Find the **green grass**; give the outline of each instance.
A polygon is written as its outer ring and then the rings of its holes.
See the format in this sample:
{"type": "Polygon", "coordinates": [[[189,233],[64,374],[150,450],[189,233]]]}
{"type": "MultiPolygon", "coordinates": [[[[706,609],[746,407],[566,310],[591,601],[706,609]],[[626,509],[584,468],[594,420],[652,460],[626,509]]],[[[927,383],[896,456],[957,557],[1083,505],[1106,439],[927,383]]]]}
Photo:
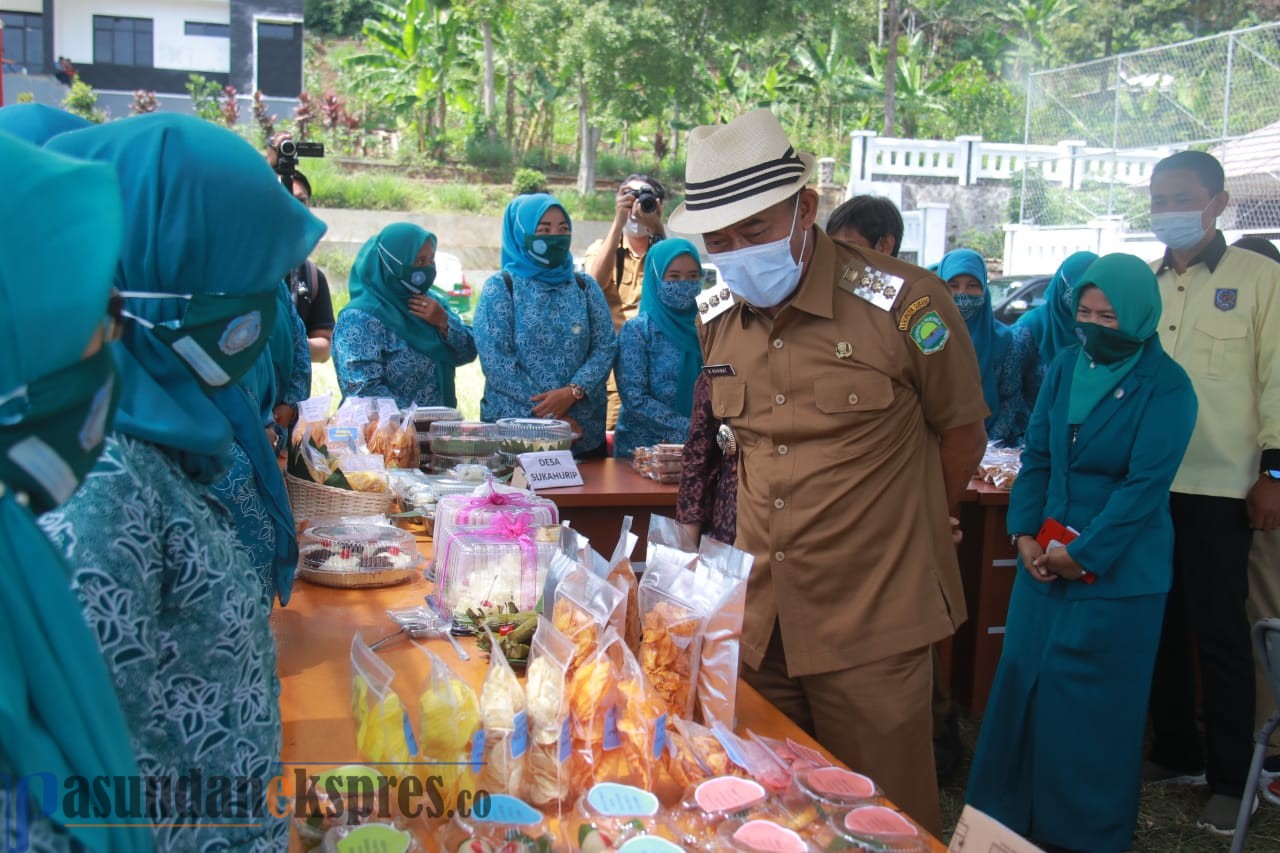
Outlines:
{"type": "Polygon", "coordinates": [[[488,203],[486,195],[480,187],[473,185],[446,185],[427,189],[430,210],[477,214],[482,213],[488,203]]]}

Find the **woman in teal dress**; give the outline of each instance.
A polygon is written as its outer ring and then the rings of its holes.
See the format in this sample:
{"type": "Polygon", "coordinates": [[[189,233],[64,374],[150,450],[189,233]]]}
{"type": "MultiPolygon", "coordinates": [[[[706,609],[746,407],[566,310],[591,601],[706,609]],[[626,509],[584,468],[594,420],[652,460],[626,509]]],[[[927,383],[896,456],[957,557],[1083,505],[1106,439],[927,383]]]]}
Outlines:
{"type": "Polygon", "coordinates": [[[653,245],[645,256],[643,289],[638,314],[624,325],[619,337],[617,377],[622,403],[615,434],[615,456],[630,458],[635,448],[667,442],[683,443],[689,431],[695,383],[703,363],[696,328],[696,297],[702,286],[702,271],[697,248],[687,240],[670,238],[653,245]]]}
{"type": "MultiPolygon", "coordinates": [[[[107,853],[152,850],[148,828],[72,823],[62,811],[62,784],[70,777],[134,776],[138,773],[127,726],[110,677],[72,586],[72,570],[39,530],[35,515],[66,501],[98,457],[120,388],[113,360],[102,346],[103,328],[122,226],[118,184],[109,166],[79,162],[45,152],[0,132],[0,216],[6,224],[0,231],[0,417],[0,679],[0,835],[5,850],[91,850],[107,853]],[[44,799],[44,786],[35,781],[41,773],[51,774],[59,789],[53,802],[44,799]],[[24,800],[15,781],[27,777],[33,800],[24,800]],[[67,217],[60,228],[47,227],[54,213],[67,217]],[[53,465],[30,465],[31,460],[53,461],[53,465]]],[[[111,810],[111,802],[94,798],[93,806],[111,810]]]]}
{"type": "Polygon", "coordinates": [[[228,467],[230,447],[247,428],[265,442],[261,410],[237,384],[262,355],[274,320],[279,277],[309,254],[324,226],[284,191],[259,153],[232,133],[192,117],[156,113],[59,136],[48,147],[114,165],[119,175],[126,225],[115,283],[124,297],[123,338],[113,347],[123,386],[121,405],[103,456],[71,502],[41,518],[41,526],[72,564],[81,602],[117,688],[142,774],[178,780],[192,769],[237,780],[225,794],[226,809],[193,817],[168,808],[155,824],[156,847],[165,850],[280,850],[287,844],[288,822],[262,813],[261,789],[278,771],[281,737],[275,646],[260,580],[237,538],[234,517],[209,489],[228,467]]]}
{"type": "Polygon", "coordinates": [[[339,386],[344,396],[393,398],[401,408],[417,405],[456,407],[455,375],[457,366],[475,361],[476,351],[471,330],[432,287],[435,277],[436,236],[412,223],[393,223],[368,240],[359,252],[349,275],[350,301],[340,312],[333,333],[333,358],[339,386]]]}
{"type": "Polygon", "coordinates": [[[1051,365],[1028,428],[1021,469],[1010,498],[1007,527],[1019,550],[1019,566],[1007,618],[1003,652],[987,706],[969,781],[967,801],[1045,848],[1104,852],[1128,850],[1136,822],[1148,697],[1172,566],[1173,532],[1167,495],[1196,422],[1197,400],[1187,375],[1161,348],[1156,331],[1162,306],[1155,277],[1146,263],[1130,255],[1112,254],[1092,263],[1073,292],[1072,305],[1084,344],[1062,351],[1051,365]],[[1049,520],[1079,532],[1078,537],[1045,552],[1034,537],[1049,520]]]}
{"type": "Polygon", "coordinates": [[[1099,257],[1094,252],[1080,251],[1068,256],[1056,271],[1044,293],[1044,303],[1022,315],[1014,325],[1014,331],[1026,330],[1038,348],[1041,363],[1047,367],[1061,350],[1077,345],[1078,341],[1075,332],[1075,319],[1072,309],[1072,294],[1085,270],[1099,257]]]}

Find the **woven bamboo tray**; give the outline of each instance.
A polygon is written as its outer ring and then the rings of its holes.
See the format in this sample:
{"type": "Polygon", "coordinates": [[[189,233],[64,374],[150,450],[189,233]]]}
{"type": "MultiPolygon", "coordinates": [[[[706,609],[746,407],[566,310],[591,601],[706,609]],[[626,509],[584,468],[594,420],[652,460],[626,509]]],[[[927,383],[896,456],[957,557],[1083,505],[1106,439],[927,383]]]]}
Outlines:
{"type": "Polygon", "coordinates": [[[310,519],[333,518],[389,514],[392,510],[393,495],[389,493],[368,493],[330,487],[299,478],[286,472],[285,477],[291,505],[296,519],[301,522],[310,519]]]}

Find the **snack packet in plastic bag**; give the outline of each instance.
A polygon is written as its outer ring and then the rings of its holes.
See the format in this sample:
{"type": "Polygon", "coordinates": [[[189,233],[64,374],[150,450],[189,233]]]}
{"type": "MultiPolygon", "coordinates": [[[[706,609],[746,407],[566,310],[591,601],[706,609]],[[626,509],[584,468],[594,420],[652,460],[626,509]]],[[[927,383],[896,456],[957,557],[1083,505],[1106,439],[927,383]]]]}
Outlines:
{"type": "Polygon", "coordinates": [[[537,630],[533,638],[526,675],[526,695],[530,734],[530,743],[527,766],[527,801],[538,807],[564,802],[570,795],[569,760],[572,748],[567,676],[575,651],[573,643],[558,630],[550,619],[539,615],[537,630]]]}
{"type": "Polygon", "coordinates": [[[524,797],[526,767],[529,742],[529,727],[525,692],[497,642],[490,633],[490,666],[481,691],[480,708],[484,729],[484,764],[479,781],[480,788],[491,793],[504,793],[520,798],[524,797]]]}
{"type": "Polygon", "coordinates": [[[351,647],[352,710],[357,732],[357,747],[362,757],[385,775],[403,775],[410,771],[410,763],[419,753],[407,711],[400,698],[391,686],[394,675],[390,667],[378,658],[357,633],[353,637],[351,647]]]}
{"type": "Polygon", "coordinates": [[[642,617],[642,634],[639,661],[651,684],[673,715],[687,718],[691,717],[694,704],[694,688],[697,683],[704,626],[707,615],[705,602],[700,602],[697,587],[698,577],[683,568],[660,561],[650,561],[639,588],[639,600],[642,617]]]}
{"type": "Polygon", "coordinates": [[[421,753],[426,760],[439,763],[430,769],[432,775],[441,777],[440,791],[445,803],[456,803],[461,790],[474,791],[484,749],[484,733],[479,701],[473,689],[440,658],[415,641],[430,661],[430,669],[425,679],[419,702],[420,707],[419,736],[421,753]]]}
{"type": "Polygon", "coordinates": [[[614,625],[634,654],[639,654],[641,633],[641,621],[638,592],[638,580],[631,562],[630,556],[638,540],[637,536],[631,532],[632,516],[625,516],[618,543],[610,560],[607,581],[626,595],[625,613],[621,625],[614,625]]]}
{"type": "Polygon", "coordinates": [[[704,723],[718,722],[731,728],[736,721],[736,705],[742,629],[745,612],[748,580],[753,562],[752,555],[707,537],[703,537],[695,570],[703,596],[706,617],[697,678],[697,715],[704,723]]]}
{"type": "Polygon", "coordinates": [[[746,777],[754,779],[773,793],[782,793],[787,791],[791,782],[791,773],[760,744],[740,737],[726,726],[718,722],[711,726],[713,735],[723,747],[730,761],[744,772],[746,777]]]}
{"type": "Polygon", "coordinates": [[[570,702],[574,750],[573,789],[579,793],[600,782],[616,782],[647,790],[651,782],[652,748],[656,724],[665,716],[665,707],[650,697],[639,664],[616,632],[610,629],[605,632],[596,654],[575,671],[570,684],[570,702]]]}
{"type": "Polygon", "coordinates": [[[384,493],[389,489],[385,471],[385,462],[381,456],[369,453],[356,453],[343,456],[339,461],[339,468],[354,491],[373,493],[384,493]]]}
{"type": "Polygon", "coordinates": [[[676,521],[669,517],[651,514],[647,542],[646,564],[661,561],[693,570],[697,560],[698,545],[676,521]]]}

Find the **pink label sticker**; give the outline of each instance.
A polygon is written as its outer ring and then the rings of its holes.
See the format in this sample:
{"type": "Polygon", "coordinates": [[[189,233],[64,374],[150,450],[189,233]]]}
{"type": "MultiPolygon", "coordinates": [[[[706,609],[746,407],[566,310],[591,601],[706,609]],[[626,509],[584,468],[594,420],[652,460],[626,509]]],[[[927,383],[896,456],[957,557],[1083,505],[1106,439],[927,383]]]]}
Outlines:
{"type": "Polygon", "coordinates": [[[919,834],[915,826],[899,813],[885,806],[867,806],[854,809],[845,816],[844,823],[845,828],[852,832],[880,836],[915,836],[919,834]]]}
{"type": "Polygon", "coordinates": [[[807,845],[797,833],[791,830],[763,820],[753,820],[744,824],[733,833],[733,839],[739,844],[751,850],[773,853],[805,853],[808,849],[807,845]]]}
{"type": "Polygon", "coordinates": [[[695,801],[704,812],[710,813],[739,811],[757,803],[765,798],[765,789],[754,781],[732,777],[720,777],[702,783],[695,789],[695,801]]]}
{"type": "Polygon", "coordinates": [[[871,797],[875,794],[875,785],[868,777],[837,767],[825,767],[808,773],[807,779],[812,789],[818,794],[838,800],[847,799],[863,799],[871,797]]]}

